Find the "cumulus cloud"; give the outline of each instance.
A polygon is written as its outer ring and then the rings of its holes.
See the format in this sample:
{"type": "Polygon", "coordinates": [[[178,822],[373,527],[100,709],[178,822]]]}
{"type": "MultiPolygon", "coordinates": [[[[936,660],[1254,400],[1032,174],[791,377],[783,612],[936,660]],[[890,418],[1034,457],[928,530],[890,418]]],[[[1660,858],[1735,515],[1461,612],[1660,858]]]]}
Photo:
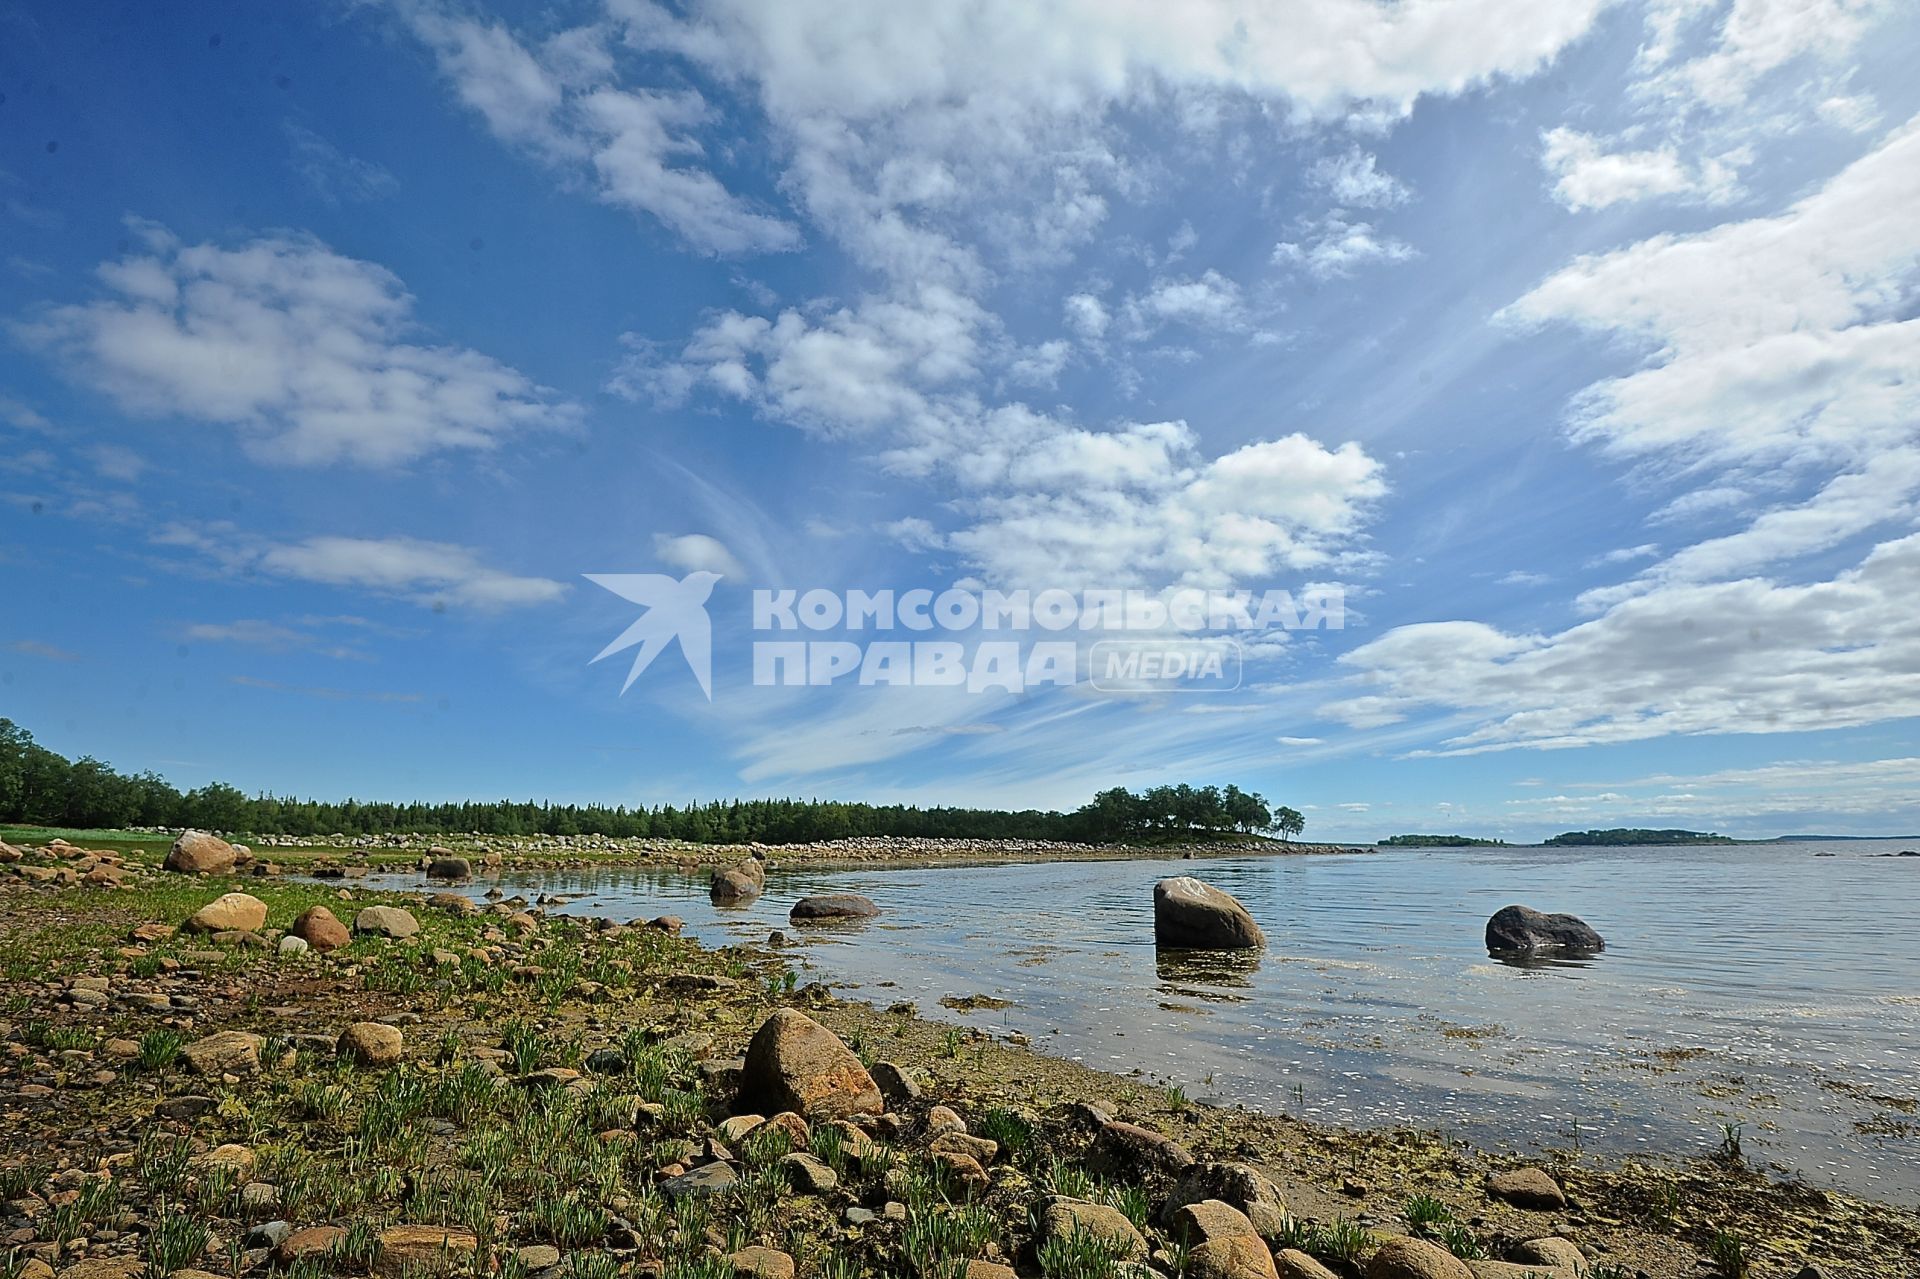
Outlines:
{"type": "MultiPolygon", "coordinates": [[[[1127,423],[1095,431],[1018,402],[993,403],[982,398],[980,358],[989,344],[985,315],[963,295],[929,286],[911,303],[879,299],[816,317],[789,310],[773,321],[732,312],[713,317],[672,361],[659,362],[649,350],[618,384],[678,396],[700,390],[740,401],[766,417],[826,437],[868,440],[888,470],[949,485],[961,527],[941,531],[919,517],[895,527],[911,544],[953,552],[997,584],[1042,584],[1074,579],[1157,586],[1193,580],[1217,587],[1282,571],[1336,565],[1353,546],[1385,485],[1379,463],[1354,442],[1332,448],[1298,433],[1248,444],[1221,457],[1207,458],[1191,428],[1183,422],[1127,423]]],[[[1202,290],[1168,306],[1167,315],[1218,315],[1225,281],[1207,281],[1202,290]]]]}
{"type": "Polygon", "coordinates": [[[229,248],[213,244],[188,245],[152,224],[137,224],[143,249],[97,268],[104,295],[91,302],[53,307],[13,327],[16,335],[134,414],[188,418],[235,427],[251,451],[269,461],[302,466],[346,462],[375,468],[400,465],[443,450],[486,450],[521,432],[570,425],[579,409],[502,363],[471,349],[411,342],[413,301],[395,275],[378,265],[340,255],[310,236],[268,235],[229,248]]]}
{"type": "Polygon", "coordinates": [[[1403,204],[1411,198],[1411,190],[1398,179],[1377,169],[1377,157],[1354,146],[1341,155],[1321,158],[1309,171],[1310,180],[1330,195],[1337,204],[1348,207],[1371,208],[1388,208],[1403,204]]]}
{"type": "Polygon", "coordinates": [[[596,25],[564,31],[534,47],[503,26],[451,15],[429,4],[407,2],[400,6],[412,30],[431,50],[462,103],[480,114],[497,138],[526,149],[567,172],[591,174],[594,192],[605,202],[654,218],[697,250],[719,254],[779,251],[799,246],[798,228],[730,191],[702,162],[705,152],[698,133],[717,118],[707,101],[695,90],[625,85],[619,79],[610,28],[596,25]]]}
{"type": "Polygon", "coordinates": [[[1380,233],[1369,223],[1349,220],[1337,213],[1308,225],[1307,234],[1302,240],[1281,242],[1273,249],[1272,260],[1277,265],[1297,265],[1315,277],[1324,279],[1348,276],[1361,267],[1375,263],[1407,261],[1416,255],[1412,246],[1392,236],[1380,233]]]}
{"type": "Polygon", "coordinates": [[[1607,151],[1594,136],[1560,126],[1543,134],[1542,164],[1555,180],[1554,194],[1566,207],[1576,211],[1607,208],[1612,205],[1660,196],[1683,196],[1709,203],[1726,203],[1741,194],[1739,171],[1751,161],[1751,151],[1740,149],[1690,165],[1683,161],[1672,144],[1640,151],[1607,151]]]}
{"type": "Polygon", "coordinates": [[[1846,92],[1843,62],[1868,37],[1876,20],[1897,10],[1894,0],[1651,0],[1646,7],[1647,39],[1641,47],[1628,97],[1631,123],[1609,138],[1562,127],[1544,133],[1542,160],[1558,200],[1573,210],[1598,209],[1657,197],[1720,204],[1741,197],[1740,172],[1752,162],[1754,141],[1793,132],[1815,121],[1857,133],[1871,127],[1879,112],[1870,97],[1846,92]]]}

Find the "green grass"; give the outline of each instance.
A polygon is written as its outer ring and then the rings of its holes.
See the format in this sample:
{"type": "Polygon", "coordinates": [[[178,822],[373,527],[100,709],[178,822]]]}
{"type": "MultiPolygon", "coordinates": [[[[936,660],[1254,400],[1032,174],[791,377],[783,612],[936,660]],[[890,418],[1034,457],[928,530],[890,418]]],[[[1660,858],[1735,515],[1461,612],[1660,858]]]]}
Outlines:
{"type": "Polygon", "coordinates": [[[12,845],[44,845],[57,838],[86,849],[107,849],[123,852],[156,847],[169,848],[176,837],[171,833],[153,834],[121,830],[107,830],[53,827],[0,825],[0,840],[12,845]]]}

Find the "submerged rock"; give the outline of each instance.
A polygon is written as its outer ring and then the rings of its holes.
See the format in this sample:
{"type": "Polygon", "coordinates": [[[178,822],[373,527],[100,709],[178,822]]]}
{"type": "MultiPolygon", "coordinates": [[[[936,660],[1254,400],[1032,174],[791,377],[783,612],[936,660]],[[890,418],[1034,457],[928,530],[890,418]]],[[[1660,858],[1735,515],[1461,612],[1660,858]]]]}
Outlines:
{"type": "Polygon", "coordinates": [[[748,859],[742,862],[715,872],[710,879],[710,899],[716,903],[744,902],[760,895],[765,888],[765,871],[763,863],[755,859],[748,859]]]}
{"type": "Polygon", "coordinates": [[[1529,952],[1553,949],[1586,952],[1604,950],[1605,943],[1600,934],[1576,916],[1569,914],[1547,914],[1522,905],[1508,905],[1491,917],[1486,928],[1485,941],[1489,952],[1529,952]]]}
{"type": "Polygon", "coordinates": [[[1174,949],[1248,949],[1264,946],[1264,934],[1240,902],[1231,895],[1188,875],[1159,880],[1154,889],[1155,944],[1174,949]]]}
{"type": "Polygon", "coordinates": [[[790,910],[790,921],[797,924],[808,921],[872,917],[879,915],[879,908],[872,900],[856,894],[824,894],[801,898],[790,910]]]}

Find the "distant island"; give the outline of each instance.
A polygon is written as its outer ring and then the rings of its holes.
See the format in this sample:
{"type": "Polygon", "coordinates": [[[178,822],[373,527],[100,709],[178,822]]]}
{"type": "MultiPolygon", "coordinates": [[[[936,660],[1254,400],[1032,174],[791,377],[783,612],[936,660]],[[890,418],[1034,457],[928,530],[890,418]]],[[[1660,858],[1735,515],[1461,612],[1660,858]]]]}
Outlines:
{"type": "Polygon", "coordinates": [[[1742,842],[1721,834],[1674,829],[1614,828],[1561,833],[1544,841],[1545,846],[1695,845],[1710,844],[1734,844],[1742,842]]]}
{"type": "Polygon", "coordinates": [[[1472,837],[1455,834],[1403,834],[1377,840],[1375,845],[1385,847],[1507,847],[1507,841],[1472,837]]]}

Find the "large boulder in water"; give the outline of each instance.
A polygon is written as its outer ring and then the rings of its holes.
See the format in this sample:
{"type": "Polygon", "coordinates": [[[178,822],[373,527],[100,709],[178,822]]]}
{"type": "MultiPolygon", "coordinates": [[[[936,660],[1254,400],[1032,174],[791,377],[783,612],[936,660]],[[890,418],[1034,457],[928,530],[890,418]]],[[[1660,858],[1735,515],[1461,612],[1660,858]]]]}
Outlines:
{"type": "Polygon", "coordinates": [[[431,880],[458,882],[470,879],[473,873],[470,861],[443,849],[435,849],[426,871],[427,878],[431,880]]]}
{"type": "Polygon", "coordinates": [[[240,853],[231,843],[205,832],[189,830],[184,832],[173,844],[163,866],[166,870],[194,874],[225,874],[231,872],[239,859],[240,853]]]}
{"type": "Polygon", "coordinates": [[[1572,914],[1547,914],[1522,905],[1508,905],[1492,916],[1486,927],[1485,942],[1489,951],[1494,953],[1531,952],[1547,950],[1594,952],[1604,949],[1604,939],[1582,920],[1572,914]]]}
{"type": "Polygon", "coordinates": [[[716,903],[745,901],[758,896],[765,888],[765,863],[756,857],[747,859],[716,871],[710,878],[710,899],[716,903]]]}
{"type": "Polygon", "coordinates": [[[855,894],[825,894],[803,897],[790,909],[790,921],[796,924],[813,921],[867,918],[875,916],[880,912],[878,906],[868,898],[855,894]]]}
{"type": "Polygon", "coordinates": [[[764,888],[764,876],[756,876],[739,865],[715,872],[710,880],[710,900],[716,904],[738,903],[748,901],[759,896],[764,888]]]}
{"type": "Polygon", "coordinates": [[[1265,944],[1264,934],[1243,906],[1233,896],[1189,875],[1160,880],[1154,888],[1155,939],[1158,946],[1171,948],[1227,950],[1256,948],[1265,944]]]}
{"type": "Polygon", "coordinates": [[[810,1119],[882,1113],[884,1105],[880,1090],[858,1057],[830,1030],[795,1010],[784,1008],[775,1010],[755,1033],[745,1054],[740,1093],[742,1109],[769,1116],[789,1110],[810,1119]]]}

